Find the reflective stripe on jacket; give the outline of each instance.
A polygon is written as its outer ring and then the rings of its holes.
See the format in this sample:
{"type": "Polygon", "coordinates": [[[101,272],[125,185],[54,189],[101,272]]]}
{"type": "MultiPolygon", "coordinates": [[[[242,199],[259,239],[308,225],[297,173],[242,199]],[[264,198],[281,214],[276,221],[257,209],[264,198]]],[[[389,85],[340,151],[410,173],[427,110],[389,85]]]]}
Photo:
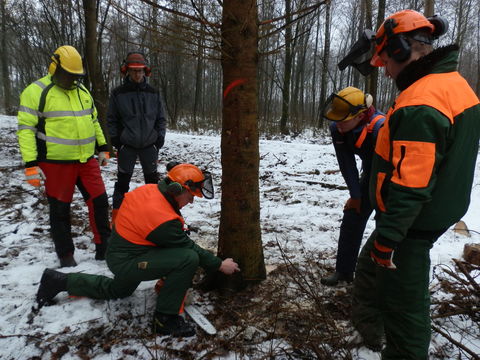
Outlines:
{"type": "Polygon", "coordinates": [[[85,87],[80,86],[72,90],[66,90],[52,83],[52,77],[48,75],[29,85],[22,93],[20,97],[20,105],[18,113],[18,135],[21,154],[25,163],[36,161],[77,161],[84,163],[94,155],[96,143],[100,146],[105,145],[106,141],[97,118],[97,113],[91,95],[85,87]],[[43,108],[40,103],[43,90],[47,91],[43,108]]]}
{"type": "Polygon", "coordinates": [[[179,220],[184,226],[184,221],[183,217],[179,215],[160,191],[157,184],[148,184],[138,188],[131,192],[125,194],[124,200],[115,220],[115,229],[118,234],[129,242],[140,245],[153,246],[158,246],[147,239],[151,232],[161,225],[172,220],[179,220]]]}

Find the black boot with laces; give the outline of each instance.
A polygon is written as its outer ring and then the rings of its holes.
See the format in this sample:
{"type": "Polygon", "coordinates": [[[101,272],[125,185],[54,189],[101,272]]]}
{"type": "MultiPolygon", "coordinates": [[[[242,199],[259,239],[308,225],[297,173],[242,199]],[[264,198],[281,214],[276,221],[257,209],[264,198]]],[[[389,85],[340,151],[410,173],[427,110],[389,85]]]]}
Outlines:
{"type": "Polygon", "coordinates": [[[182,316],[174,314],[166,314],[155,312],[153,323],[153,332],[160,335],[170,335],[174,337],[190,337],[195,335],[195,330],[191,323],[185,321],[182,316]]]}
{"type": "Polygon", "coordinates": [[[54,304],[53,298],[60,292],[67,291],[67,274],[62,273],[51,269],[45,269],[41,278],[39,287],[37,293],[36,298],[39,308],[45,305],[50,305],[54,304]]]}

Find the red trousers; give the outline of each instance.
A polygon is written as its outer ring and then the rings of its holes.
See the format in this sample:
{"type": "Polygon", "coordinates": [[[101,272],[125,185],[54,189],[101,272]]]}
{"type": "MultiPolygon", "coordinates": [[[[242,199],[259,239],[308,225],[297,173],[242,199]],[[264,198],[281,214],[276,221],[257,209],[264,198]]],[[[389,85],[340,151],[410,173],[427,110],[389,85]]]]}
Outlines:
{"type": "Polygon", "coordinates": [[[70,207],[73,197],[75,186],[79,189],[88,207],[90,224],[94,237],[94,242],[97,244],[106,243],[110,234],[110,228],[108,216],[108,200],[104,184],[102,179],[98,162],[96,159],[92,158],[85,163],[58,163],[40,162],[39,165],[46,177],[45,186],[50,208],[50,222],[51,232],[57,254],[60,258],[74,253],[74,247],[71,232],[70,207]]]}

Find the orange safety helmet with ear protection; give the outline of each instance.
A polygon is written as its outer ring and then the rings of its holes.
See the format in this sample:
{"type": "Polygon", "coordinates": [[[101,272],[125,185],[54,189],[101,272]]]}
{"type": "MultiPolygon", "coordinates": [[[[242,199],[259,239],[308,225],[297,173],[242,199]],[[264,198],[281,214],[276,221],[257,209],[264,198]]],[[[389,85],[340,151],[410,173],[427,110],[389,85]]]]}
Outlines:
{"type": "Polygon", "coordinates": [[[126,59],[124,60],[120,69],[122,75],[126,76],[129,68],[134,69],[144,69],[145,73],[145,76],[150,76],[151,72],[151,68],[149,67],[145,58],[145,55],[141,52],[129,52],[127,55],[126,59]]]}
{"type": "Polygon", "coordinates": [[[207,171],[202,171],[197,166],[186,163],[177,164],[179,163],[174,163],[167,165],[168,172],[167,173],[167,178],[171,181],[167,186],[167,191],[170,187],[172,193],[175,195],[181,193],[182,187],[189,191],[192,195],[199,197],[204,197],[207,199],[212,199],[214,195],[214,192],[211,174],[207,171]]]}
{"type": "Polygon", "coordinates": [[[411,32],[418,29],[424,29],[431,34],[435,31],[435,26],[425,16],[418,12],[413,10],[402,10],[386,18],[378,30],[375,36],[375,48],[373,56],[370,62],[371,65],[379,67],[385,66],[380,57],[380,53],[384,50],[388,51],[388,55],[398,62],[402,62],[408,59],[411,53],[411,47],[409,42],[403,34],[411,32]]]}

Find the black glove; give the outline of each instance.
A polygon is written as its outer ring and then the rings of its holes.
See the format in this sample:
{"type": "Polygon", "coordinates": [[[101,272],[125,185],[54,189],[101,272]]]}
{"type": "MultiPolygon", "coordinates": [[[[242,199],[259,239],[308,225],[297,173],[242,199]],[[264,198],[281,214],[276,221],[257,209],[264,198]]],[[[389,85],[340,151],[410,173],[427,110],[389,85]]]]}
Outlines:
{"type": "Polygon", "coordinates": [[[111,141],[112,145],[113,146],[118,149],[120,148],[122,144],[121,143],[119,137],[111,137],[111,141]]]}
{"type": "Polygon", "coordinates": [[[159,137],[156,142],[155,145],[158,148],[156,149],[161,149],[163,147],[165,139],[164,137],[159,137]]]}

